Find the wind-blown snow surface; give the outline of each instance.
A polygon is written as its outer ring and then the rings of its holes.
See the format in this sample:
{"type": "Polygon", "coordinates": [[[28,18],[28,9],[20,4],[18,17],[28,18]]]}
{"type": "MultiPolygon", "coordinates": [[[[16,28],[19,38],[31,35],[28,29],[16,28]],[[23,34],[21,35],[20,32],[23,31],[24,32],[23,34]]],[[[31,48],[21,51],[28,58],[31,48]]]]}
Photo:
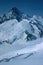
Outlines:
{"type": "MultiPolygon", "coordinates": [[[[41,22],[41,24],[37,26],[37,24],[38,24],[36,20],[34,20],[34,17],[29,20],[25,19],[23,19],[23,20],[19,22],[15,19],[14,19],[7,21],[3,22],[5,23],[0,24],[0,65],[43,65],[43,36],[41,39],[40,37],[40,33],[43,32],[43,27],[42,29],[43,25],[41,22]],[[27,36],[29,36],[28,40],[27,41],[27,36]],[[29,33],[26,32],[27,30],[28,32],[29,33]],[[35,22],[35,26],[34,24],[35,22]],[[35,41],[34,39],[35,37],[35,41]]],[[[42,20],[41,18],[40,20],[42,20]]]]}

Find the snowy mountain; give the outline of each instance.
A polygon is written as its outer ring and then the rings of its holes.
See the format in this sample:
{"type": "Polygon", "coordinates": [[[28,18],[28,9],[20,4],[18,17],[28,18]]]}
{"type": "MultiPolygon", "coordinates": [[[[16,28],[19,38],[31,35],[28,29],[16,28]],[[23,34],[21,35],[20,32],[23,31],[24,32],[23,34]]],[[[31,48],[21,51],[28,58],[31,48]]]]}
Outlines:
{"type": "Polygon", "coordinates": [[[26,19],[27,18],[28,20],[28,15],[25,14],[15,7],[12,8],[12,9],[8,11],[8,13],[1,16],[0,17],[0,24],[6,21],[13,19],[17,19],[18,21],[18,22],[25,18],[26,19]]]}
{"type": "MultiPolygon", "coordinates": [[[[33,15],[33,17],[31,17],[25,14],[15,7],[11,9],[8,13],[1,16],[0,19],[0,52],[1,50],[0,55],[0,63],[4,61],[7,62],[11,60],[19,57],[22,58],[26,59],[27,58],[31,56],[32,55],[36,54],[37,56],[37,52],[41,53],[39,52],[43,51],[43,18],[40,16],[33,15]]],[[[5,63],[4,65],[6,65],[5,63]]],[[[24,65],[23,63],[22,65],[24,65]]],[[[28,65],[27,63],[26,65],[28,65]]]]}

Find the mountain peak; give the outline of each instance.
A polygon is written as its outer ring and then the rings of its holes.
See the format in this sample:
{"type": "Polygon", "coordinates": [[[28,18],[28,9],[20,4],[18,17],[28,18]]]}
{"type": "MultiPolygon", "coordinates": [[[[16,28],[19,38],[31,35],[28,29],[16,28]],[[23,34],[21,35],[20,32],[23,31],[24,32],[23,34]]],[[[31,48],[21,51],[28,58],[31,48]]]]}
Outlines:
{"type": "Polygon", "coordinates": [[[11,10],[12,12],[12,14],[22,14],[22,13],[18,8],[15,7],[11,8],[10,12],[11,10]]]}
{"type": "Polygon", "coordinates": [[[18,9],[19,8],[14,7],[10,9],[8,13],[7,11],[7,13],[2,15],[0,18],[0,24],[1,24],[6,21],[9,20],[13,19],[17,19],[19,23],[22,19],[28,19],[29,17],[18,9]]]}

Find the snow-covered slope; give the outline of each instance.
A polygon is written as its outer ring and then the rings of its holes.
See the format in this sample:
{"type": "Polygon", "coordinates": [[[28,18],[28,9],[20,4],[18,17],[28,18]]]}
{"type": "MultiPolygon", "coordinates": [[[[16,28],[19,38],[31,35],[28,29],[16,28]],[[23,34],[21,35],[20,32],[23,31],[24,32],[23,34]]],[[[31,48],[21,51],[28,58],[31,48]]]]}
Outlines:
{"type": "MultiPolygon", "coordinates": [[[[43,18],[40,16],[36,16],[35,14],[32,18],[26,15],[16,8],[15,7],[13,8],[5,15],[1,17],[0,18],[0,52],[1,50],[0,55],[0,65],[3,65],[3,62],[4,62],[4,65],[7,65],[5,63],[6,62],[8,62],[8,65],[10,65],[10,62],[13,63],[13,65],[14,65],[14,64],[13,59],[15,61],[16,60],[17,61],[17,59],[21,59],[19,61],[21,62],[22,60],[23,64],[21,65],[24,65],[24,60],[26,65],[28,65],[29,64],[29,61],[28,61],[30,56],[31,57],[32,57],[32,61],[33,59],[33,55],[35,60],[36,57],[38,57],[38,63],[39,61],[38,53],[41,58],[42,57],[42,58],[41,61],[43,58],[43,54],[42,56],[41,55],[43,50],[43,18]],[[26,58],[27,60],[27,61],[26,63],[26,58]],[[26,64],[27,63],[28,62],[28,64],[26,64]],[[1,63],[2,61],[2,64],[1,63]]],[[[17,64],[17,63],[15,65],[20,65],[22,64],[17,64]]],[[[31,58],[30,58],[30,62],[31,62],[31,58]]],[[[30,63],[30,64],[31,65],[33,64],[30,63]]],[[[39,64],[42,65],[43,65],[43,64],[39,64]]]]}
{"type": "Polygon", "coordinates": [[[8,53],[2,55],[1,57],[0,55],[0,62],[4,61],[5,59],[6,62],[9,61],[14,58],[19,56],[23,56],[23,55],[27,54],[26,57],[24,55],[24,58],[28,58],[30,56],[36,53],[41,51],[42,50],[43,52],[43,41],[42,43],[34,45],[33,46],[32,48],[27,47],[20,50],[10,52],[6,52],[8,53]]]}
{"type": "Polygon", "coordinates": [[[43,65],[43,61],[42,60],[43,60],[43,53],[42,52],[43,52],[43,38],[40,39],[38,39],[34,41],[31,41],[31,42],[27,42],[25,40],[23,41],[22,39],[22,43],[21,40],[15,42],[15,44],[9,45],[9,44],[5,44],[5,45],[0,46],[0,50],[1,52],[0,52],[0,65],[3,65],[4,64],[4,65],[9,65],[11,63],[11,65],[13,64],[14,65],[15,64],[15,65],[18,65],[19,64],[19,65],[24,65],[24,64],[27,65],[29,64],[32,65],[32,64],[38,65],[39,64],[39,65],[43,65]],[[30,63],[32,61],[32,63],[30,63]],[[34,61],[36,61],[34,62],[34,61]],[[23,62],[21,63],[21,62],[23,62]],[[24,42],[25,41],[25,42],[24,42]],[[21,42],[21,43],[20,42],[21,42]],[[39,62],[40,61],[40,62],[39,62]],[[28,62],[28,63],[27,63],[28,62]]]}
{"type": "Polygon", "coordinates": [[[3,23],[4,24],[0,24],[0,44],[4,43],[4,42],[12,44],[10,43],[12,43],[16,40],[21,39],[25,39],[29,41],[29,40],[33,40],[38,38],[43,37],[43,27],[42,29],[43,25],[37,23],[40,23],[40,21],[35,21],[32,17],[32,21],[30,18],[30,20],[24,19],[23,20],[19,22],[15,19],[13,19],[3,23]]]}

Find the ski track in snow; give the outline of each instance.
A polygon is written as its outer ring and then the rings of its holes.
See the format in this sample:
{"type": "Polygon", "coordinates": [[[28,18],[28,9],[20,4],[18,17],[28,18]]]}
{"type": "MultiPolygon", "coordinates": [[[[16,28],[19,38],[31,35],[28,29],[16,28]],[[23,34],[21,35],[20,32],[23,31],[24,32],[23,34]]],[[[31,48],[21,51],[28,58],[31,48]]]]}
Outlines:
{"type": "Polygon", "coordinates": [[[43,41],[42,43],[34,45],[34,46],[30,48],[26,48],[28,47],[15,51],[12,51],[7,53],[0,56],[0,62],[4,61],[7,62],[12,59],[23,55],[28,54],[24,59],[29,57],[34,54],[40,52],[42,49],[43,51],[43,41]]]}

